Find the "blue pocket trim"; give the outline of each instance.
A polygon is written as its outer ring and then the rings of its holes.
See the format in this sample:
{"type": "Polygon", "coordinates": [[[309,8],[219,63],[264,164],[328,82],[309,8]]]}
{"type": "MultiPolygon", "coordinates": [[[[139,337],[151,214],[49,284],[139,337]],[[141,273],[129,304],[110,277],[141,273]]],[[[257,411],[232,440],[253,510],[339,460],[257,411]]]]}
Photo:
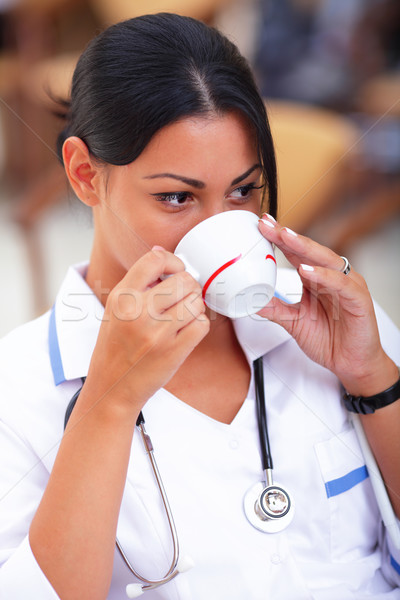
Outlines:
{"type": "Polygon", "coordinates": [[[400,575],[400,564],[396,562],[396,561],[391,554],[390,557],[390,563],[394,570],[400,575]]]}
{"type": "Polygon", "coordinates": [[[347,491],[356,485],[364,480],[369,476],[368,471],[365,465],[350,472],[342,477],[335,479],[325,483],[326,492],[328,498],[335,496],[347,491]]]}

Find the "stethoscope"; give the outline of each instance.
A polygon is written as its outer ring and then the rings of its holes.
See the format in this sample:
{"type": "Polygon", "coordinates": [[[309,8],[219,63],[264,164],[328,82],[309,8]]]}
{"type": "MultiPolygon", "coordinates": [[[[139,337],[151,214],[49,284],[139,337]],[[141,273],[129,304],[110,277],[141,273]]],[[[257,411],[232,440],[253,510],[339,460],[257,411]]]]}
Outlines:
{"type": "Polygon", "coordinates": [[[264,476],[263,480],[253,485],[244,497],[244,510],[247,518],[252,525],[259,530],[266,533],[277,533],[286,528],[292,520],[294,515],[294,503],[286,488],[273,482],[273,465],[269,440],[264,389],[263,360],[261,356],[253,362],[256,402],[257,418],[262,465],[264,476]]]}
{"type": "MultiPolygon", "coordinates": [[[[293,519],[294,511],[293,501],[288,492],[280,485],[274,484],[272,474],[273,466],[270,448],[265,402],[263,370],[263,360],[261,356],[253,362],[256,399],[257,419],[263,472],[264,476],[263,480],[254,485],[246,494],[244,500],[244,511],[249,522],[258,530],[268,533],[276,533],[286,528],[293,519]]],[[[145,449],[150,461],[154,477],[156,481],[167,519],[173,545],[172,561],[168,570],[162,578],[151,580],[146,578],[137,573],[131,564],[117,538],[116,546],[123,560],[134,576],[143,583],[127,584],[126,591],[128,598],[136,598],[146,591],[154,589],[170,581],[178,575],[190,569],[194,564],[191,558],[187,556],[180,557],[178,536],[169,502],[155,458],[152,442],[145,428],[145,421],[141,411],[136,423],[145,449]]],[[[84,384],[86,378],[82,378],[82,386],[74,395],[68,405],[65,415],[64,424],[65,428],[84,384]]]]}

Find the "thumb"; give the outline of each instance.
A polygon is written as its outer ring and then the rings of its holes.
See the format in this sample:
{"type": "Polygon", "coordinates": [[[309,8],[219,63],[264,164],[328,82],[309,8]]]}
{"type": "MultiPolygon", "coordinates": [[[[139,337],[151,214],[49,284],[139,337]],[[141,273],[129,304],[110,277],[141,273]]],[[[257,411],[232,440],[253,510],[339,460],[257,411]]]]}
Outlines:
{"type": "Polygon", "coordinates": [[[257,314],[264,318],[265,318],[282,326],[287,331],[292,334],[295,326],[304,315],[304,308],[301,303],[289,304],[275,297],[273,297],[266,307],[260,310],[257,314]]]}

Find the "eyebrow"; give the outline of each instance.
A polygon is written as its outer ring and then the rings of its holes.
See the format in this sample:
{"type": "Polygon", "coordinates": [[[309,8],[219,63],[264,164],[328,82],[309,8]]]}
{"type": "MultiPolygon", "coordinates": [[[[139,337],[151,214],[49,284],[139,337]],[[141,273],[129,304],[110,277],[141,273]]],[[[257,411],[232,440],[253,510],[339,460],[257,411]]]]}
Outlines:
{"type": "Polygon", "coordinates": [[[253,166],[240,176],[233,180],[231,183],[232,186],[237,184],[244,180],[245,179],[252,173],[257,169],[262,168],[260,164],[255,164],[253,166]]]}
{"type": "Polygon", "coordinates": [[[162,173],[158,174],[155,174],[143,177],[145,179],[168,178],[170,178],[181,181],[186,184],[190,186],[195,188],[202,189],[205,187],[205,183],[201,181],[183,176],[171,173],[162,173]]]}
{"type": "MultiPolygon", "coordinates": [[[[181,181],[187,185],[198,189],[202,189],[206,187],[205,183],[201,181],[176,174],[172,173],[161,173],[145,176],[144,179],[170,178],[181,181]]],[[[255,164],[244,173],[238,177],[234,179],[231,183],[232,186],[238,184],[249,176],[255,169],[261,168],[261,164],[255,164]]]]}

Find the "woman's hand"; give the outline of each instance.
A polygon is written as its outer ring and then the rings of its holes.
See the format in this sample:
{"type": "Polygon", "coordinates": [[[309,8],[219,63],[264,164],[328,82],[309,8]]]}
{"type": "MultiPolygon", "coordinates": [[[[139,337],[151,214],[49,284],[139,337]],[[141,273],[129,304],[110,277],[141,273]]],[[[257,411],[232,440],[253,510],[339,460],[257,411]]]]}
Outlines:
{"type": "Polygon", "coordinates": [[[167,383],[194,348],[208,332],[209,324],[198,283],[185,271],[182,261],[161,247],[156,247],[138,260],[108,296],[102,324],[84,389],[91,389],[98,399],[114,396],[113,402],[121,402],[139,412],[146,400],[160,388],[167,383]],[[165,280],[160,279],[166,274],[170,275],[165,280]]]}
{"type": "Polygon", "coordinates": [[[157,247],[145,255],[134,264],[123,279],[109,294],[102,323],[86,381],[67,426],[45,492],[30,528],[30,545],[38,563],[60,598],[67,599],[106,598],[111,581],[117,524],[129,461],[136,418],[146,400],[169,380],[192,350],[208,332],[209,322],[205,315],[200,288],[193,278],[184,271],[183,263],[171,253],[157,247]],[[162,274],[171,274],[169,278],[161,282],[162,274]],[[63,518],[60,526],[60,513],[63,518]]]}
{"type": "Polygon", "coordinates": [[[268,215],[264,215],[259,224],[261,233],[281,250],[289,262],[297,269],[303,284],[303,293],[300,303],[288,305],[275,297],[259,314],[283,326],[295,339],[302,350],[313,360],[335,373],[349,393],[366,396],[380,392],[392,385],[398,378],[397,368],[381,347],[373,305],[365,280],[353,269],[346,276],[342,271],[344,264],[343,259],[331,250],[278,224],[268,215]]]}

